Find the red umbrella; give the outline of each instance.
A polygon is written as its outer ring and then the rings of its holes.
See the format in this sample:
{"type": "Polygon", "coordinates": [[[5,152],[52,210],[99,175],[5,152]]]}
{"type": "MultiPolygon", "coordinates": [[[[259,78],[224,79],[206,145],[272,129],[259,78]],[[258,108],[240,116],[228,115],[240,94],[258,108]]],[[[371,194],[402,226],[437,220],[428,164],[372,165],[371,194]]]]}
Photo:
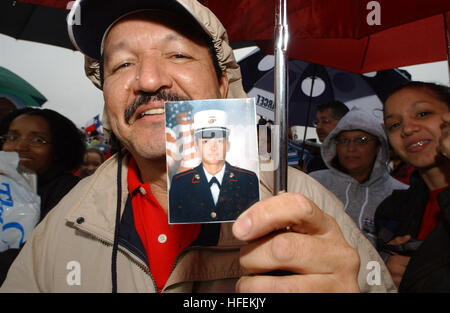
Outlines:
{"type": "MultiPolygon", "coordinates": [[[[450,29],[450,1],[434,0],[380,0],[376,1],[364,0],[288,0],[287,6],[290,41],[288,53],[290,57],[359,73],[363,73],[416,64],[447,60],[447,33],[450,29]]],[[[275,0],[270,1],[250,0],[199,0],[214,12],[223,23],[228,32],[231,41],[256,41],[265,53],[271,54],[273,50],[275,0]]]]}
{"type": "Polygon", "coordinates": [[[70,9],[72,5],[75,1],[69,0],[18,0],[21,2],[35,4],[52,7],[67,10],[65,9],[70,9]]]}
{"type": "Polygon", "coordinates": [[[363,0],[275,0],[271,1],[249,0],[200,0],[218,16],[227,30],[231,41],[242,41],[246,40],[259,41],[258,45],[268,54],[275,49],[277,73],[275,80],[275,123],[280,128],[278,154],[274,159],[279,159],[280,167],[274,172],[275,194],[287,188],[286,163],[286,143],[285,128],[287,99],[286,84],[286,66],[284,61],[287,53],[290,57],[358,73],[362,73],[421,63],[445,60],[448,54],[448,34],[450,29],[446,22],[449,17],[450,2],[438,0],[381,0],[377,1],[363,0]],[[288,52],[282,48],[285,37],[282,31],[288,28],[283,26],[286,17],[281,12],[286,12],[290,35],[288,52]],[[273,14],[277,7],[276,24],[273,14]],[[275,46],[273,40],[275,36],[276,42],[275,46]]]}
{"type": "MultiPolygon", "coordinates": [[[[448,51],[447,33],[450,29],[450,1],[436,0],[315,0],[288,0],[287,6],[290,41],[288,53],[290,57],[358,73],[362,73],[416,64],[446,60],[448,51]],[[376,21],[379,16],[379,24],[369,25],[376,21]],[[369,3],[376,5],[367,7],[369,3]]],[[[275,5],[278,0],[198,0],[213,11],[223,23],[232,42],[243,41],[255,41],[266,54],[273,54],[274,23],[275,5]]],[[[57,24],[43,30],[36,40],[37,42],[46,33],[55,35],[59,28],[67,38],[67,32],[64,18],[74,1],[66,0],[27,0],[11,1],[4,2],[35,4],[37,9],[44,6],[50,9],[58,9],[63,17],[57,24]]],[[[52,22],[41,18],[40,23],[32,26],[32,30],[39,33],[39,28],[52,22]]],[[[13,17],[17,24],[22,18],[13,17]]],[[[10,11],[9,15],[14,15],[16,11],[10,11]]],[[[66,47],[72,48],[69,42],[66,47]]],[[[57,14],[57,10],[51,14],[57,14]]]]}

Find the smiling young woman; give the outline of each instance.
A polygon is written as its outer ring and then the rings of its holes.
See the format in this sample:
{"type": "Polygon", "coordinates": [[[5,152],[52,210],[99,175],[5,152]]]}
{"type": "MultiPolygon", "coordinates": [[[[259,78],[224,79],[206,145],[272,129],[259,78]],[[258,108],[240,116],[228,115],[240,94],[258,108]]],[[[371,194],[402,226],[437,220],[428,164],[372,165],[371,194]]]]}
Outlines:
{"type": "Polygon", "coordinates": [[[13,151],[18,153],[21,165],[35,172],[38,177],[38,193],[41,198],[41,220],[48,212],[79,180],[71,171],[78,169],[83,159],[85,147],[82,135],[72,121],[53,110],[45,109],[24,108],[13,112],[6,116],[0,122],[1,149],[5,151],[13,151]]]}
{"type": "Polygon", "coordinates": [[[387,100],[384,107],[385,124],[388,134],[389,140],[396,153],[406,162],[419,169],[423,177],[431,188],[444,186],[448,183],[443,178],[442,166],[446,167],[444,159],[440,158],[437,151],[443,123],[441,119],[442,115],[449,112],[449,105],[443,97],[438,97],[439,94],[428,87],[410,84],[418,87],[409,87],[401,89],[391,95],[387,100]]]}
{"type": "MultiPolygon", "coordinates": [[[[38,178],[38,187],[37,192],[41,199],[40,216],[39,223],[47,214],[78,182],[79,178],[70,172],[77,169],[81,163],[85,148],[82,135],[74,124],[70,120],[53,110],[45,109],[24,108],[12,112],[0,121],[0,143],[2,151],[15,152],[19,155],[20,165],[34,171],[38,178]]],[[[0,254],[0,284],[4,280],[9,267],[19,253],[20,249],[10,249],[0,254]]]]}
{"type": "Polygon", "coordinates": [[[2,136],[3,148],[4,151],[17,152],[19,156],[19,164],[33,171],[39,175],[44,175],[52,165],[53,161],[56,157],[54,147],[52,134],[48,123],[45,118],[37,115],[18,115],[11,123],[7,132],[2,136]]]}
{"type": "Polygon", "coordinates": [[[423,82],[410,82],[395,89],[390,95],[384,105],[384,115],[385,125],[390,143],[396,154],[406,162],[418,169],[413,175],[413,182],[408,190],[396,191],[381,204],[377,210],[375,221],[379,240],[378,249],[382,253],[393,278],[400,291],[417,292],[450,291],[450,267],[441,264],[449,264],[450,254],[447,247],[450,242],[450,210],[448,198],[450,179],[450,160],[444,157],[439,151],[440,140],[444,126],[443,115],[448,114],[450,106],[449,87],[423,82]]]}

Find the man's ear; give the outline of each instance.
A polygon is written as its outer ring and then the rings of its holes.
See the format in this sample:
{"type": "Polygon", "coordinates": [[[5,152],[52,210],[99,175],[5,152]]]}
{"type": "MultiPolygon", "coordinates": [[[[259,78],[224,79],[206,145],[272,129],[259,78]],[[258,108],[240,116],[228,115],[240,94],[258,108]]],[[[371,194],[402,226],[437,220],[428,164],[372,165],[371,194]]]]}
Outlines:
{"type": "Polygon", "coordinates": [[[227,95],[229,84],[228,78],[226,72],[223,71],[219,83],[219,87],[220,97],[222,98],[226,98],[227,96],[227,95]]]}

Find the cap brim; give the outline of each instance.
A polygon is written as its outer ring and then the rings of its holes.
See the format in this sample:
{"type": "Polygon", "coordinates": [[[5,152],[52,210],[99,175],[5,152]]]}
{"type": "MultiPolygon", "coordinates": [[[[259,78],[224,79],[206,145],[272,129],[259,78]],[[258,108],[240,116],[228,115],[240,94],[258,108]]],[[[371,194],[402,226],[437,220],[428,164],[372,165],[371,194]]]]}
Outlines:
{"type": "Polygon", "coordinates": [[[135,0],[77,0],[74,4],[67,18],[68,30],[69,36],[72,42],[77,49],[86,55],[97,60],[101,59],[101,46],[104,33],[109,27],[113,23],[119,18],[130,12],[135,11],[148,9],[165,10],[183,15],[190,19],[201,27],[210,38],[210,36],[204,28],[189,11],[189,10],[176,0],[153,0],[149,1],[135,0]]]}
{"type": "Polygon", "coordinates": [[[196,129],[194,133],[201,138],[205,139],[214,138],[223,138],[228,136],[229,131],[227,128],[223,127],[205,127],[207,128],[196,129]]]}

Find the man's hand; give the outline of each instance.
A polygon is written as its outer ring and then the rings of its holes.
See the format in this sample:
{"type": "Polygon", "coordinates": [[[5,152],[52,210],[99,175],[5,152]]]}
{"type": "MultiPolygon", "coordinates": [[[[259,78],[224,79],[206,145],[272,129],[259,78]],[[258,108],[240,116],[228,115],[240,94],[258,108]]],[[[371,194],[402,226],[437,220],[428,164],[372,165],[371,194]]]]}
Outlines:
{"type": "Polygon", "coordinates": [[[440,139],[440,143],[439,148],[438,148],[442,155],[443,155],[447,158],[450,159],[450,113],[447,113],[442,116],[442,119],[444,123],[444,125],[440,139]]]}
{"type": "MultiPolygon", "coordinates": [[[[407,266],[411,257],[395,254],[390,256],[386,264],[387,267],[397,288],[399,287],[407,266]]],[[[391,245],[400,245],[406,243],[412,238],[409,234],[404,236],[399,236],[392,240],[387,244],[391,245]]]]}
{"type": "Polygon", "coordinates": [[[357,277],[359,269],[359,255],[345,240],[338,225],[334,219],[320,210],[314,203],[305,197],[294,193],[286,193],[263,200],[255,204],[241,215],[233,226],[233,232],[236,238],[250,243],[242,248],[240,260],[242,266],[256,275],[243,277],[238,281],[236,288],[239,292],[359,292],[357,277]],[[293,275],[279,276],[269,276],[261,274],[275,270],[289,271],[293,275]]]}

